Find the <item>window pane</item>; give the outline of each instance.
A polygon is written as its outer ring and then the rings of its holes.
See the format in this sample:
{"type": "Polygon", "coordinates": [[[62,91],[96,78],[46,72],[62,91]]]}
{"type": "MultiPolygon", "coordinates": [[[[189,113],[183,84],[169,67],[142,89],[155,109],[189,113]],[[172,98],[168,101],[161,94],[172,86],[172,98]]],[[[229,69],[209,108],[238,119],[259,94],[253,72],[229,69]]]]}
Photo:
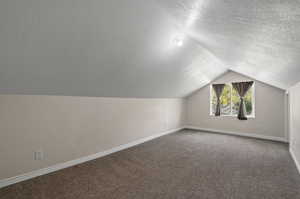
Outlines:
{"type": "Polygon", "coordinates": [[[236,90],[233,88],[232,91],[232,107],[233,105],[232,109],[232,113],[233,115],[237,115],[238,113],[240,101],[240,98],[236,90]]]}
{"type": "Polygon", "coordinates": [[[252,96],[253,88],[251,88],[247,93],[245,97],[245,106],[247,114],[247,115],[251,115],[252,113],[252,107],[253,109],[252,100],[252,96]]]}
{"type": "Polygon", "coordinates": [[[211,104],[211,110],[212,108],[211,113],[214,115],[216,111],[217,98],[214,90],[213,89],[214,88],[210,88],[212,89],[211,93],[212,97],[211,95],[211,101],[212,99],[211,104]]]}
{"type": "Polygon", "coordinates": [[[221,115],[231,115],[231,89],[230,85],[226,85],[224,88],[224,89],[221,96],[221,115]]]}
{"type": "MultiPolygon", "coordinates": [[[[220,99],[221,101],[221,115],[230,115],[231,113],[231,90],[230,85],[227,85],[225,86],[220,99]]],[[[211,102],[212,114],[215,114],[216,109],[217,99],[215,92],[213,89],[214,88],[210,88],[212,89],[211,95],[212,93],[211,100],[212,100],[211,102]]]]}
{"type": "MultiPolygon", "coordinates": [[[[253,104],[252,103],[252,97],[253,87],[251,87],[247,93],[245,97],[245,106],[247,115],[251,115],[252,113],[253,104]]],[[[234,115],[237,115],[238,113],[240,102],[240,98],[236,90],[233,87],[232,92],[232,100],[233,108],[232,110],[234,115]]]]}

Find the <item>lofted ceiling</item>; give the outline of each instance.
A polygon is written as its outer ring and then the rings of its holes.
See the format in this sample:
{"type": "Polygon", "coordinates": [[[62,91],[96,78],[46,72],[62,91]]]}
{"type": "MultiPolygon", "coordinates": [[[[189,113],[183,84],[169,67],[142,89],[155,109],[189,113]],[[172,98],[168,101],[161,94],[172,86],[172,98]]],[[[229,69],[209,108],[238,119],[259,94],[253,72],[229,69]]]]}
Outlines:
{"type": "Polygon", "coordinates": [[[205,85],[227,71],[232,70],[280,88],[286,89],[300,80],[300,0],[208,0],[150,0],[144,1],[134,0],[0,0],[0,94],[30,94],[117,97],[181,97],[186,96],[205,85]],[[175,45],[177,39],[182,40],[182,46],[175,45]]]}

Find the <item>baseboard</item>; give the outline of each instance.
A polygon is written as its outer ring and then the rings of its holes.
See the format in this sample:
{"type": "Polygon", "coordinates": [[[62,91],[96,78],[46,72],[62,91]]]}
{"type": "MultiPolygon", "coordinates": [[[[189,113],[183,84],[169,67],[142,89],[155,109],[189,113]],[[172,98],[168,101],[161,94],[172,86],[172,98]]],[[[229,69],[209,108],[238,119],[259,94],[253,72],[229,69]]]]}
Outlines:
{"type": "Polygon", "coordinates": [[[298,170],[298,171],[300,175],[300,163],[297,159],[295,154],[291,148],[290,146],[290,150],[289,148],[290,152],[290,153],[292,157],[292,158],[294,161],[298,170]]]}
{"type": "Polygon", "coordinates": [[[111,154],[131,147],[135,146],[154,139],[159,137],[179,131],[185,128],[182,128],[184,127],[180,128],[174,129],[157,134],[144,138],[122,145],[115,147],[111,149],[94,154],[77,159],[62,163],[52,166],[27,173],[17,176],[1,180],[0,181],[0,188],[2,188],[19,182],[34,178],[43,175],[63,169],[69,167],[73,166],[92,160],[111,154]]]}
{"type": "Polygon", "coordinates": [[[274,141],[276,141],[288,143],[288,140],[285,138],[270,136],[261,135],[257,134],[244,133],[240,132],[235,132],[219,130],[204,128],[193,126],[185,126],[185,129],[197,130],[202,131],[216,133],[232,135],[234,135],[246,137],[262,139],[274,141]]]}

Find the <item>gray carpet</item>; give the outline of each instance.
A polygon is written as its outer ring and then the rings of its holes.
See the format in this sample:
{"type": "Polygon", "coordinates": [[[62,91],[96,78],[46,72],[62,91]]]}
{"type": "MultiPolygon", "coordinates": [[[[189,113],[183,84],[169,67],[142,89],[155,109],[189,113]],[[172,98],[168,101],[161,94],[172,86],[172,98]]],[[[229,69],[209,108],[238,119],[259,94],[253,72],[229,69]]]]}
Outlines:
{"type": "Polygon", "coordinates": [[[43,176],[4,188],[0,189],[0,199],[124,199],[296,199],[300,198],[300,177],[288,151],[288,145],[281,143],[240,137],[184,130],[180,132],[159,138],[141,145],[86,163],[43,176]]]}

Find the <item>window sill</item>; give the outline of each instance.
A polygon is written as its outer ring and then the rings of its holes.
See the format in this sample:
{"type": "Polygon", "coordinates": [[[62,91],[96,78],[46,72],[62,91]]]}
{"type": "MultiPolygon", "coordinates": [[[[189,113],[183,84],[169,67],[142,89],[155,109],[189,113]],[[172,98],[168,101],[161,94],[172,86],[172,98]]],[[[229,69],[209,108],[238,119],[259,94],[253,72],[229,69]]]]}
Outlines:
{"type": "MultiPolygon", "coordinates": [[[[237,118],[237,115],[224,115],[216,116],[212,114],[209,115],[212,117],[216,117],[214,118],[223,117],[236,118],[237,118]]],[[[255,115],[250,115],[246,117],[249,119],[255,119],[255,115]]]]}

